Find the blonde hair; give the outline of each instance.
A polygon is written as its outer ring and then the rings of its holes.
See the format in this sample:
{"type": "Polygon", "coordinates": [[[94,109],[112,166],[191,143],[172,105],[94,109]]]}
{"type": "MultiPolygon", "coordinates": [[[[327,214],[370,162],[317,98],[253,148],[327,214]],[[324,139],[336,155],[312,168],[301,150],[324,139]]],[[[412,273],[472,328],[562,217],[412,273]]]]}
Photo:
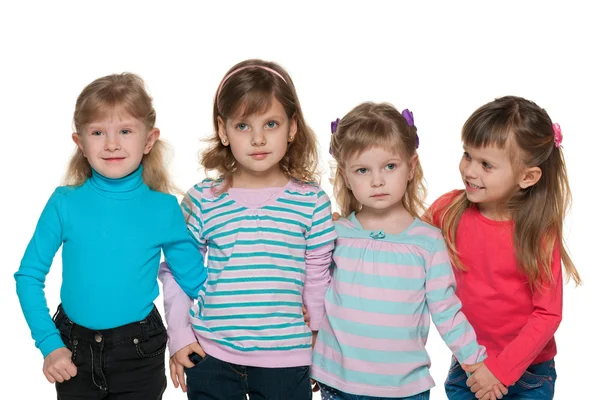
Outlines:
{"type": "MultiPolygon", "coordinates": [[[[390,104],[366,102],[360,104],[353,109],[340,120],[331,138],[331,152],[337,163],[334,181],[334,194],[339,205],[341,216],[346,217],[352,213],[360,211],[361,206],[345,183],[342,170],[346,167],[345,161],[353,155],[374,147],[378,147],[395,151],[407,161],[416,154],[417,142],[417,126],[410,126],[402,114],[390,104]]],[[[419,217],[425,208],[424,201],[427,192],[422,168],[417,157],[413,178],[408,183],[402,202],[405,209],[414,217],[419,217]]]]}
{"type": "Polygon", "coordinates": [[[317,141],[314,133],[305,121],[298,97],[292,80],[288,73],[276,63],[255,59],[250,59],[239,63],[232,67],[226,74],[215,96],[213,112],[214,135],[208,140],[209,146],[201,155],[201,164],[207,172],[216,171],[218,175],[217,181],[224,181],[219,191],[225,191],[231,183],[231,179],[237,168],[237,163],[229,147],[222,144],[218,134],[218,118],[227,119],[240,114],[245,117],[259,113],[264,113],[270,106],[273,98],[281,103],[289,119],[295,118],[297,123],[297,132],[292,142],[288,144],[287,152],[280,162],[281,171],[288,176],[304,182],[318,182],[319,178],[316,172],[318,158],[317,141]]]}
{"type": "MultiPolygon", "coordinates": [[[[152,99],[145,89],[144,81],[137,75],[130,73],[123,73],[110,75],[96,79],[85,87],[78,97],[76,103],[73,121],[75,133],[80,134],[89,123],[102,118],[117,108],[121,108],[133,117],[143,122],[148,130],[154,128],[156,113],[152,103],[152,99]]],[[[143,180],[151,189],[166,193],[178,192],[170,181],[165,164],[165,158],[167,147],[164,142],[157,140],[148,154],[144,155],[141,162],[143,166],[143,180]]],[[[92,167],[77,146],[69,164],[65,179],[65,185],[79,186],[92,176],[92,167]]]]}
{"type": "MultiPolygon", "coordinates": [[[[513,169],[519,170],[525,167],[539,167],[542,172],[540,180],[534,185],[526,189],[522,189],[509,200],[508,209],[515,224],[514,235],[515,254],[520,271],[526,275],[529,283],[534,288],[541,289],[544,284],[552,281],[552,255],[555,244],[559,243],[560,256],[569,280],[571,277],[577,285],[581,283],[581,279],[570,257],[563,239],[563,221],[571,203],[571,195],[562,148],[556,147],[552,122],[546,111],[533,102],[519,97],[507,96],[495,100],[481,107],[472,114],[463,126],[462,139],[464,144],[476,148],[495,146],[500,148],[511,147],[513,169]]],[[[472,205],[463,190],[440,215],[441,228],[449,248],[450,256],[455,267],[466,271],[466,267],[460,260],[455,241],[456,230],[463,212],[472,205]]]]}

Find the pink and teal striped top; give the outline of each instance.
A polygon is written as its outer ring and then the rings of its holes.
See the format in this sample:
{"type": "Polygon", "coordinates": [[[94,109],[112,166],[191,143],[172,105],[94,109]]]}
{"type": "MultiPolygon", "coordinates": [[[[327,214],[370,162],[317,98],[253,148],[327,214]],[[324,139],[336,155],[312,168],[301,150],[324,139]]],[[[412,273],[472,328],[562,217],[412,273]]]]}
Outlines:
{"type": "Polygon", "coordinates": [[[474,363],[485,359],[486,349],[477,343],[475,332],[461,311],[461,304],[455,294],[455,281],[445,244],[440,230],[417,219],[402,234],[391,234],[363,229],[353,213],[348,219],[341,219],[334,225],[338,236],[334,253],[333,277],[325,299],[326,316],[321,325],[314,350],[311,374],[313,379],[347,393],[380,397],[405,397],[424,392],[435,385],[429,372],[430,360],[425,348],[431,317],[443,339],[460,362],[474,363]]]}
{"type": "Polygon", "coordinates": [[[189,232],[207,254],[208,279],[195,304],[189,309],[189,300],[174,282],[171,274],[162,267],[160,275],[164,288],[171,353],[190,343],[189,334],[191,328],[195,329],[195,337],[208,355],[225,361],[241,365],[265,367],[286,367],[310,365],[312,330],[317,330],[324,315],[324,298],[330,279],[329,269],[336,235],[331,218],[330,198],[318,186],[291,180],[283,187],[260,189],[241,189],[231,188],[221,194],[214,194],[211,180],[206,180],[190,189],[182,204],[189,232]],[[304,302],[311,319],[311,328],[307,327],[303,319],[302,306],[304,302]]]}

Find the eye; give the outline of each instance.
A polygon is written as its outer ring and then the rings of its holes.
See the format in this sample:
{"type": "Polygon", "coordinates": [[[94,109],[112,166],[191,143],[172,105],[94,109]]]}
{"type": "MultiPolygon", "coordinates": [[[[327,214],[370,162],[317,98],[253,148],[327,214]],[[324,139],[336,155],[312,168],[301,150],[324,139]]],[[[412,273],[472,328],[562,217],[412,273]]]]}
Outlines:
{"type": "Polygon", "coordinates": [[[235,125],[235,128],[241,131],[245,131],[249,129],[249,126],[247,124],[243,123],[239,123],[235,125]]]}
{"type": "Polygon", "coordinates": [[[356,171],[356,173],[361,174],[359,175],[366,174],[368,170],[365,168],[358,168],[356,171]]]}
{"type": "Polygon", "coordinates": [[[277,128],[279,125],[279,123],[275,121],[269,121],[266,125],[267,128],[272,129],[277,128]]]}
{"type": "Polygon", "coordinates": [[[471,157],[469,153],[468,152],[464,152],[463,155],[463,159],[464,157],[467,161],[471,161],[471,157]]]}
{"type": "Polygon", "coordinates": [[[128,129],[123,129],[119,132],[123,135],[126,135],[132,132],[128,129]]]}
{"type": "Polygon", "coordinates": [[[484,161],[482,163],[482,167],[486,170],[490,170],[494,167],[492,165],[484,161]]]}
{"type": "Polygon", "coordinates": [[[393,163],[390,163],[385,166],[385,169],[390,171],[396,169],[397,167],[397,165],[393,163]]]}
{"type": "Polygon", "coordinates": [[[95,130],[90,133],[93,136],[98,136],[102,135],[102,132],[97,130],[95,130]]]}

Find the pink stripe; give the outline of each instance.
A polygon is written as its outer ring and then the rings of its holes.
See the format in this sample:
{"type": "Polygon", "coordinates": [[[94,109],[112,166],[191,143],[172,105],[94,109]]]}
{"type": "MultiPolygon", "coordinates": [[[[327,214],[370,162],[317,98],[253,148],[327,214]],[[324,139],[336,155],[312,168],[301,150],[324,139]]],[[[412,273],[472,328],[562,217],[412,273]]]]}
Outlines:
{"type": "MultiPolygon", "coordinates": [[[[209,281],[217,278],[228,279],[242,278],[269,277],[276,277],[299,280],[301,283],[304,279],[304,274],[299,272],[279,270],[280,269],[251,269],[237,270],[233,271],[225,267],[220,274],[209,273],[209,281]]],[[[276,288],[280,285],[287,285],[291,284],[294,285],[294,283],[278,282],[269,282],[263,284],[272,285],[276,288]]],[[[226,285],[237,285],[237,283],[230,283],[226,285]]],[[[259,284],[258,282],[252,282],[255,286],[259,284]]],[[[236,265],[228,265],[232,267],[236,265]]]]}
{"type": "MultiPolygon", "coordinates": [[[[326,318],[319,329],[326,332],[336,337],[338,343],[354,347],[372,350],[387,351],[425,351],[425,344],[421,343],[417,340],[384,339],[365,337],[341,331],[335,332],[326,318]]],[[[322,346],[326,346],[321,342],[317,342],[322,346]]]]}
{"type": "Polygon", "coordinates": [[[326,300],[325,303],[325,307],[328,315],[337,318],[352,322],[370,325],[388,327],[413,327],[421,324],[423,320],[429,321],[429,315],[421,314],[395,315],[386,314],[349,309],[336,305],[326,300]]]}
{"type": "Polygon", "coordinates": [[[337,268],[338,268],[352,272],[357,271],[366,274],[381,276],[407,278],[416,278],[425,279],[426,275],[424,268],[421,266],[414,266],[398,264],[382,263],[375,261],[370,261],[362,260],[358,261],[335,254],[334,259],[337,268]]]}
{"type": "Polygon", "coordinates": [[[332,285],[334,291],[339,294],[374,300],[379,300],[391,302],[421,303],[425,301],[425,293],[422,291],[402,290],[368,287],[360,285],[360,282],[353,284],[332,280],[331,287],[332,285]]]}
{"type": "MultiPolygon", "coordinates": [[[[223,261],[210,261],[211,264],[219,265],[220,264],[226,264],[232,266],[242,266],[250,264],[272,264],[297,268],[304,269],[303,263],[297,261],[278,258],[274,258],[265,256],[253,256],[251,257],[242,257],[230,258],[227,262],[223,261]]],[[[216,256],[223,257],[222,253],[220,254],[213,254],[216,256]]],[[[208,265],[211,267],[213,265],[208,265]]]]}
{"type": "Polygon", "coordinates": [[[277,233],[261,231],[260,230],[256,232],[238,232],[234,234],[228,235],[217,239],[219,246],[228,245],[237,241],[242,240],[270,240],[292,244],[299,245],[305,244],[305,240],[303,237],[299,237],[284,235],[277,233]]]}
{"type": "MultiPolygon", "coordinates": [[[[202,310],[202,314],[207,317],[218,316],[230,316],[234,315],[257,314],[274,313],[272,312],[286,313],[301,314],[301,306],[280,306],[262,307],[254,306],[252,307],[247,307],[215,308],[205,308],[202,310]]],[[[196,308],[194,312],[197,312],[196,308]]]]}
{"type": "Polygon", "coordinates": [[[345,381],[339,377],[313,364],[311,368],[311,377],[316,380],[332,386],[343,388],[345,392],[350,392],[359,395],[383,397],[408,397],[425,391],[431,388],[435,385],[433,379],[428,375],[416,381],[405,383],[400,386],[373,386],[371,385],[345,381]]]}
{"type": "MultiPolygon", "coordinates": [[[[224,320],[216,320],[200,321],[200,325],[213,328],[223,326],[239,326],[252,327],[270,325],[280,325],[290,323],[296,323],[303,322],[301,318],[296,319],[276,317],[271,317],[269,318],[254,318],[250,319],[246,318],[232,318],[224,320]]],[[[308,331],[308,328],[305,324],[283,329],[277,329],[277,332],[284,331],[288,333],[299,333],[308,331]]],[[[238,316],[242,317],[246,314],[241,314],[238,316]]]]}
{"type": "MultiPolygon", "coordinates": [[[[274,302],[278,301],[283,302],[301,302],[302,300],[301,295],[283,294],[250,294],[252,295],[229,296],[214,296],[205,298],[205,303],[213,305],[230,304],[240,304],[252,302],[274,302]]],[[[272,306],[263,306],[268,307],[272,308],[272,306]]]]}
{"type": "Polygon", "coordinates": [[[454,289],[455,285],[454,280],[450,274],[446,276],[442,276],[427,280],[426,285],[426,291],[429,292],[438,290],[443,289],[454,289]]]}
{"type": "Polygon", "coordinates": [[[450,260],[448,252],[445,250],[443,251],[439,251],[433,254],[431,258],[431,261],[430,266],[435,266],[443,264],[450,264],[450,260]]]}
{"type": "MultiPolygon", "coordinates": [[[[238,283],[230,283],[222,285],[216,286],[218,285],[209,286],[206,291],[208,293],[216,293],[224,291],[248,290],[273,289],[279,289],[296,290],[302,293],[302,287],[292,283],[282,282],[266,282],[261,284],[258,282],[240,282],[238,283]]],[[[231,294],[226,296],[220,296],[225,298],[230,297],[231,299],[231,294]]],[[[273,276],[281,276],[281,274],[273,274],[273,276]]],[[[248,277],[247,273],[244,277],[248,277]]],[[[279,294],[276,296],[280,296],[279,294]]]]}

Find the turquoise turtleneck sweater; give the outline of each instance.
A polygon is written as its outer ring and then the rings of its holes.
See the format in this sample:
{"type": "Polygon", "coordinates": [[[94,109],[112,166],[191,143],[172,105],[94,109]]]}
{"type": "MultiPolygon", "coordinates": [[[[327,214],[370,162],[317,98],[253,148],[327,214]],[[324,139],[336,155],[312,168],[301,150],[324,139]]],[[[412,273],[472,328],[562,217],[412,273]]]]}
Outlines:
{"type": "Polygon", "coordinates": [[[50,315],[44,293],[44,282],[55,254],[62,245],[62,276],[61,299],[65,312],[72,321],[90,329],[109,329],[144,319],[152,310],[153,302],[159,293],[157,277],[162,250],[178,283],[190,297],[196,298],[207,276],[202,256],[187,229],[176,198],[171,195],[153,191],[142,180],[142,166],[125,178],[109,179],[96,172],[82,185],[77,187],[58,187],[50,198],[41,215],[34,234],[26,250],[19,269],[15,275],[18,296],[33,338],[44,356],[64,345],[50,315]]]}

